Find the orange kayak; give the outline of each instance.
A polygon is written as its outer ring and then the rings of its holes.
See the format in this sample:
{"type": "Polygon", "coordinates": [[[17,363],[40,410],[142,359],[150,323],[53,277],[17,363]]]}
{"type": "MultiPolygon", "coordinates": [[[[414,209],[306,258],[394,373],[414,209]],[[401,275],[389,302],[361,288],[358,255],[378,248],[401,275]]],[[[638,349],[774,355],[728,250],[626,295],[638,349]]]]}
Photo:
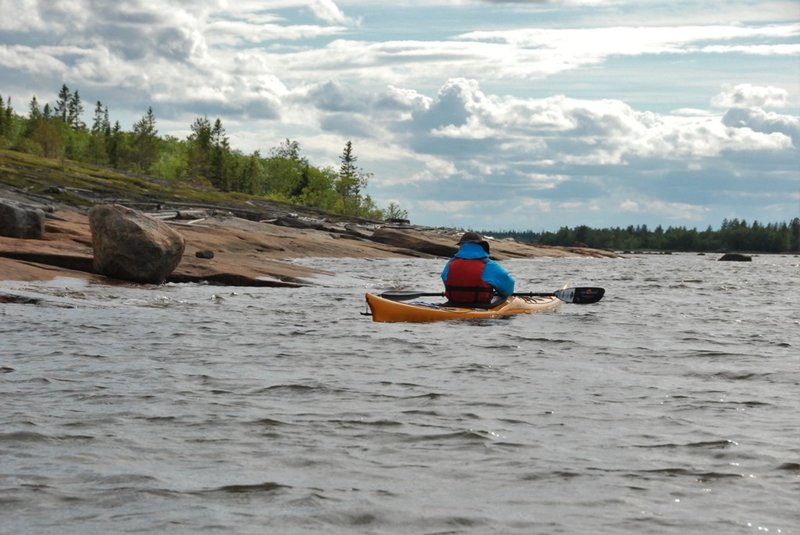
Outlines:
{"type": "Polygon", "coordinates": [[[366,292],[366,300],[372,314],[372,320],[378,322],[427,322],[447,320],[470,319],[487,319],[522,314],[529,314],[550,311],[557,309],[562,301],[554,296],[539,296],[533,297],[512,296],[494,307],[484,308],[455,307],[444,304],[413,302],[406,302],[388,299],[366,292]]]}

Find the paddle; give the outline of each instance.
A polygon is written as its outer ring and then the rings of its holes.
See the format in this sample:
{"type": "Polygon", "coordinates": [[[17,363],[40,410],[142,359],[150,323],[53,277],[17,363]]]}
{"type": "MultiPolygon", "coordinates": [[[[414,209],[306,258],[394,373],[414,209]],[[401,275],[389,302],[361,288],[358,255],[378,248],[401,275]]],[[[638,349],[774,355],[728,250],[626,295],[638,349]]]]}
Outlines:
{"type": "MultiPolygon", "coordinates": [[[[557,290],[553,292],[523,292],[513,293],[512,296],[529,297],[545,297],[554,296],[567,303],[578,304],[588,304],[595,303],[601,300],[604,295],[605,289],[597,287],[576,287],[557,290]]],[[[403,291],[390,292],[380,293],[380,297],[391,300],[398,301],[402,301],[416,299],[422,297],[444,297],[444,292],[434,293],[403,291]]]]}

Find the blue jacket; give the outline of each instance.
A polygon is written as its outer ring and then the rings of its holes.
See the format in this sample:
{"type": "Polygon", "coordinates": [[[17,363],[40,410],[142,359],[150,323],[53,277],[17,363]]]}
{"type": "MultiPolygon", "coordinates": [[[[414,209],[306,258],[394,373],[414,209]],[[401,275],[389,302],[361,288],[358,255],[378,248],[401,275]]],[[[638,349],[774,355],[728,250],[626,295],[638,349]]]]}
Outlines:
{"type": "MultiPolygon", "coordinates": [[[[490,259],[489,256],[480,244],[472,242],[463,243],[454,257],[466,259],[487,259],[486,264],[481,276],[483,281],[495,288],[496,292],[501,295],[506,296],[513,294],[515,286],[514,280],[506,270],[498,263],[490,259]]],[[[441,275],[442,280],[445,281],[449,270],[450,262],[447,262],[441,275]]]]}

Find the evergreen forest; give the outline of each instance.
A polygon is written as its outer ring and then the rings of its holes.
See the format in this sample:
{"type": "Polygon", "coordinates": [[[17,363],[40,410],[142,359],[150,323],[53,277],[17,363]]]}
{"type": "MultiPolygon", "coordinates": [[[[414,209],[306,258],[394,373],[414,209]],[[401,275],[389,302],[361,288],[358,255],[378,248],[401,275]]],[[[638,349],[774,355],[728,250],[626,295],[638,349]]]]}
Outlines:
{"type": "Polygon", "coordinates": [[[190,126],[191,132],[186,139],[158,135],[156,118],[150,106],[129,132],[122,130],[119,121],[111,122],[108,106],[98,100],[94,105],[91,124],[83,122],[85,107],[78,90],[73,91],[64,83],[54,103],[40,103],[35,96],[29,101],[27,115],[16,113],[9,98],[0,97],[0,149],[8,149],[53,159],[67,159],[150,176],[170,181],[189,183],[198,188],[212,188],[219,191],[243,193],[315,208],[338,214],[376,219],[407,218],[407,212],[394,203],[381,210],[364,191],[372,175],[359,167],[352,142],[347,140],[341,154],[339,168],[314,166],[303,156],[298,141],[286,139],[263,156],[257,151],[247,154],[232,148],[221,119],[211,120],[205,116],[196,118],[190,126]]]}
{"type": "Polygon", "coordinates": [[[756,221],[749,223],[738,219],[724,220],[717,231],[709,227],[703,231],[681,227],[670,227],[665,230],[660,226],[650,230],[646,225],[598,229],[594,229],[587,226],[563,227],[556,232],[512,231],[482,231],[486,235],[498,238],[513,238],[521,242],[553,246],[581,246],[618,251],[666,251],[778,253],[800,253],[800,218],[795,218],[790,222],[763,224],[756,221]]]}

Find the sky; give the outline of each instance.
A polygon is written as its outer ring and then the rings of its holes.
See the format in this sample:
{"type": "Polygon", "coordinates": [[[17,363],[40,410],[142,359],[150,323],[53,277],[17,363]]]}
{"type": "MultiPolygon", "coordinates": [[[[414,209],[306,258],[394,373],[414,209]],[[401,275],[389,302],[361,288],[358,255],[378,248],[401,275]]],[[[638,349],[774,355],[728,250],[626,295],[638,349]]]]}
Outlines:
{"type": "Polygon", "coordinates": [[[381,208],[396,202],[416,224],[477,229],[553,231],[565,226],[718,228],[724,219],[785,223],[800,215],[800,1],[760,0],[395,0],[391,2],[349,0],[0,0],[0,95],[11,98],[16,112],[26,114],[31,97],[54,104],[62,84],[80,92],[89,124],[96,100],[108,105],[111,118],[127,130],[152,106],[160,135],[187,136],[196,117],[220,118],[235,150],[266,155],[286,139],[294,140],[312,165],[337,167],[346,141],[351,141],[358,166],[371,175],[366,191],[381,208]]]}

